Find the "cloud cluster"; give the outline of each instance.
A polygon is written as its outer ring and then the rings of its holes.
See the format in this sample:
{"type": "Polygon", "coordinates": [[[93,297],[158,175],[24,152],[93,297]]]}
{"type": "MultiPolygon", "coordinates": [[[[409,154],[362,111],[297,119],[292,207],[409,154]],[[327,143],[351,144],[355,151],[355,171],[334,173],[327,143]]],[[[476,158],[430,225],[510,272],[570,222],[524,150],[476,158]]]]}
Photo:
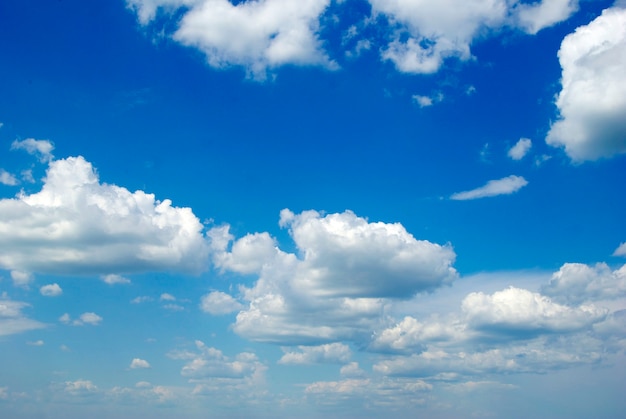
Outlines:
{"type": "MultiPolygon", "coordinates": [[[[197,48],[205,54],[211,66],[239,65],[245,67],[250,75],[258,79],[264,79],[268,70],[285,64],[316,65],[332,68],[337,67],[324,49],[324,41],[321,37],[323,16],[331,8],[348,8],[350,2],[323,0],[263,0],[236,2],[229,0],[127,0],[128,6],[136,12],[140,23],[146,25],[153,21],[160,11],[167,14],[182,16],[172,37],[181,44],[197,48]]],[[[507,26],[531,34],[569,18],[577,9],[577,0],[544,0],[532,3],[523,3],[517,0],[443,0],[435,3],[411,0],[370,0],[371,16],[364,16],[364,22],[378,21],[387,24],[380,58],[393,62],[398,71],[412,73],[435,73],[451,56],[465,61],[471,57],[470,46],[474,40],[507,26]]],[[[358,39],[355,51],[347,50],[344,55],[353,56],[358,55],[358,51],[372,48],[372,39],[358,39]]],[[[350,29],[344,38],[355,38],[350,29]]],[[[337,20],[342,14],[337,12],[332,14],[337,20]]]]}
{"type": "Polygon", "coordinates": [[[326,363],[344,363],[348,362],[351,356],[351,352],[349,346],[341,343],[333,343],[316,346],[299,346],[297,351],[285,351],[285,353],[278,362],[280,364],[303,364],[326,363]]]}
{"type": "MultiPolygon", "coordinates": [[[[0,267],[22,272],[37,272],[57,274],[96,274],[107,275],[113,272],[138,272],[156,270],[198,272],[205,268],[209,250],[202,234],[203,226],[189,208],[172,207],[169,200],[159,201],[152,195],[139,190],[133,193],[124,188],[99,182],[98,176],[90,163],[80,156],[50,162],[42,189],[30,195],[23,194],[14,199],[0,199],[0,267]]],[[[111,281],[115,277],[106,277],[111,281]]]]}
{"type": "Polygon", "coordinates": [[[287,253],[280,250],[273,239],[266,233],[249,235],[235,241],[227,227],[217,227],[208,232],[214,252],[214,262],[219,268],[241,273],[258,275],[258,280],[252,288],[241,287],[242,298],[248,305],[238,314],[234,328],[236,332],[251,339],[286,344],[317,344],[367,333],[379,319],[387,299],[407,299],[417,293],[431,291],[450,283],[458,276],[452,265],[456,256],[451,247],[418,240],[406,231],[402,225],[368,221],[351,212],[323,215],[315,211],[308,211],[298,214],[283,209],[280,219],[280,227],[287,228],[297,247],[298,254],[287,253]]]}
{"type": "Polygon", "coordinates": [[[563,147],[568,156],[575,162],[579,162],[607,157],[626,152],[626,80],[623,76],[626,65],[626,8],[614,7],[603,11],[602,15],[587,25],[578,28],[563,40],[558,54],[562,70],[562,88],[556,102],[560,115],[559,119],[553,124],[546,138],[547,143],[556,147],[563,147]]]}
{"type": "Polygon", "coordinates": [[[560,302],[573,304],[601,300],[609,300],[619,298],[626,297],[626,264],[617,270],[612,270],[604,263],[599,263],[593,266],[577,263],[567,263],[562,266],[559,271],[554,273],[549,283],[542,288],[542,292],[555,300],[560,302]]]}

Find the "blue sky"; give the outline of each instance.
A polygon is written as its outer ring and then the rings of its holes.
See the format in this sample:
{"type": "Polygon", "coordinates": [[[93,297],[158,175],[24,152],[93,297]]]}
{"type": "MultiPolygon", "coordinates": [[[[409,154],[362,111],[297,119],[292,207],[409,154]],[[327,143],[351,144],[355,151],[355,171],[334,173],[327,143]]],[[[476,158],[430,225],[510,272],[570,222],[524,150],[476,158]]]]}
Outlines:
{"type": "Polygon", "coordinates": [[[11,418],[252,417],[407,417],[623,417],[626,407],[622,393],[626,385],[626,199],[623,188],[626,161],[626,3],[618,1],[418,0],[191,0],[25,1],[0,3],[0,410],[11,418]]]}

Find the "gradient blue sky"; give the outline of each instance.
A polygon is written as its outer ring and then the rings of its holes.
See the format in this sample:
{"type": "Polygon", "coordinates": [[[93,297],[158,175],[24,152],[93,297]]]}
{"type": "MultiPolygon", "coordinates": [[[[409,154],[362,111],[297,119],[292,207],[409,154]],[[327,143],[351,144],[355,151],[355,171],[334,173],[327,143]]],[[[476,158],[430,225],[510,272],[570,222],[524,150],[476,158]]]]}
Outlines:
{"type": "Polygon", "coordinates": [[[512,0],[125,0],[25,0],[0,2],[0,411],[10,418],[255,417],[479,417],[624,417],[626,378],[626,195],[626,5],[623,1],[561,0],[524,1],[512,0]]]}

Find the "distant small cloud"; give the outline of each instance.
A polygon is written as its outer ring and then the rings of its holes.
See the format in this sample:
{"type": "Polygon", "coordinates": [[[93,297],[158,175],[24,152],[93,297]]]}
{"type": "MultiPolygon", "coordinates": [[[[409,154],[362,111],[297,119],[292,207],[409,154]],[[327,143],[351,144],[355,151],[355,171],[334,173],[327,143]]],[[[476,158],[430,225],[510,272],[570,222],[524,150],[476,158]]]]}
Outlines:
{"type": "Polygon", "coordinates": [[[99,325],[103,320],[103,318],[95,313],[91,312],[85,312],[79,316],[79,318],[72,321],[71,316],[67,313],[63,314],[59,319],[60,322],[66,324],[70,324],[70,323],[74,326],[92,325],[93,326],[99,325]]]}
{"type": "Polygon", "coordinates": [[[29,138],[22,141],[14,140],[11,146],[11,150],[19,150],[17,149],[25,150],[29,154],[37,156],[41,162],[47,162],[51,161],[54,157],[52,154],[52,150],[54,150],[54,145],[50,141],[46,140],[36,140],[32,138],[29,138]]]}
{"type": "Polygon", "coordinates": [[[31,341],[27,342],[27,345],[32,346],[42,346],[44,345],[44,341],[42,340],[38,340],[36,341],[31,341]]]}
{"type": "Polygon", "coordinates": [[[483,186],[472,190],[456,193],[451,196],[450,199],[455,200],[470,200],[501,195],[512,194],[528,184],[528,182],[522,177],[513,175],[497,180],[492,180],[483,186]]]}
{"type": "Polygon", "coordinates": [[[63,292],[60,286],[56,283],[42,286],[40,290],[41,295],[48,297],[53,297],[60,296],[63,292]]]}
{"type": "Polygon", "coordinates": [[[174,296],[168,293],[162,293],[160,297],[160,301],[175,301],[176,299],[174,296]]]}
{"type": "Polygon", "coordinates": [[[438,93],[432,96],[413,95],[412,98],[415,103],[419,105],[420,108],[429,107],[437,103],[442,101],[444,97],[442,93],[438,93]]]}
{"type": "Polygon", "coordinates": [[[3,169],[0,169],[0,184],[3,184],[9,186],[14,186],[18,184],[19,182],[15,176],[8,172],[3,169]]]}
{"type": "Polygon", "coordinates": [[[153,301],[153,298],[152,298],[148,296],[139,296],[130,301],[133,304],[138,304],[146,302],[153,301]]]}
{"type": "Polygon", "coordinates": [[[180,305],[176,304],[166,304],[162,306],[164,308],[171,311],[184,311],[184,307],[180,305]]]}
{"type": "Polygon", "coordinates": [[[20,271],[14,270],[9,273],[13,281],[14,286],[25,289],[29,289],[29,284],[33,281],[33,277],[31,273],[20,271]]]}
{"type": "Polygon", "coordinates": [[[71,322],[71,318],[69,314],[67,313],[66,313],[61,316],[60,316],[58,320],[62,323],[67,324],[68,324],[71,322]]]}
{"type": "Polygon", "coordinates": [[[514,146],[510,148],[507,154],[511,159],[516,160],[520,160],[527,155],[532,146],[532,141],[527,138],[521,138],[514,146]]]}
{"type": "Polygon", "coordinates": [[[116,274],[108,274],[110,275],[105,275],[101,276],[101,280],[106,283],[110,285],[121,284],[130,284],[131,282],[130,280],[126,278],[116,274]]]}
{"type": "Polygon", "coordinates": [[[131,363],[129,367],[131,369],[146,369],[151,367],[149,363],[145,360],[138,358],[134,358],[131,363]]]}

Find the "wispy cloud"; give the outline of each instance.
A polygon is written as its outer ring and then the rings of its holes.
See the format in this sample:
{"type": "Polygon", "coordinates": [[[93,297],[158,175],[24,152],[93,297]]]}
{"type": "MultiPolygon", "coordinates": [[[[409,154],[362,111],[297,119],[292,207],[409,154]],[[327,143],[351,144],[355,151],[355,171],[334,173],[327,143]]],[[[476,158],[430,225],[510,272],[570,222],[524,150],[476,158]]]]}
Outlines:
{"type": "Polygon", "coordinates": [[[501,195],[505,195],[512,194],[528,184],[528,183],[523,177],[513,175],[497,180],[491,180],[485,185],[475,189],[467,191],[455,193],[449,199],[456,200],[470,200],[501,195]]]}

